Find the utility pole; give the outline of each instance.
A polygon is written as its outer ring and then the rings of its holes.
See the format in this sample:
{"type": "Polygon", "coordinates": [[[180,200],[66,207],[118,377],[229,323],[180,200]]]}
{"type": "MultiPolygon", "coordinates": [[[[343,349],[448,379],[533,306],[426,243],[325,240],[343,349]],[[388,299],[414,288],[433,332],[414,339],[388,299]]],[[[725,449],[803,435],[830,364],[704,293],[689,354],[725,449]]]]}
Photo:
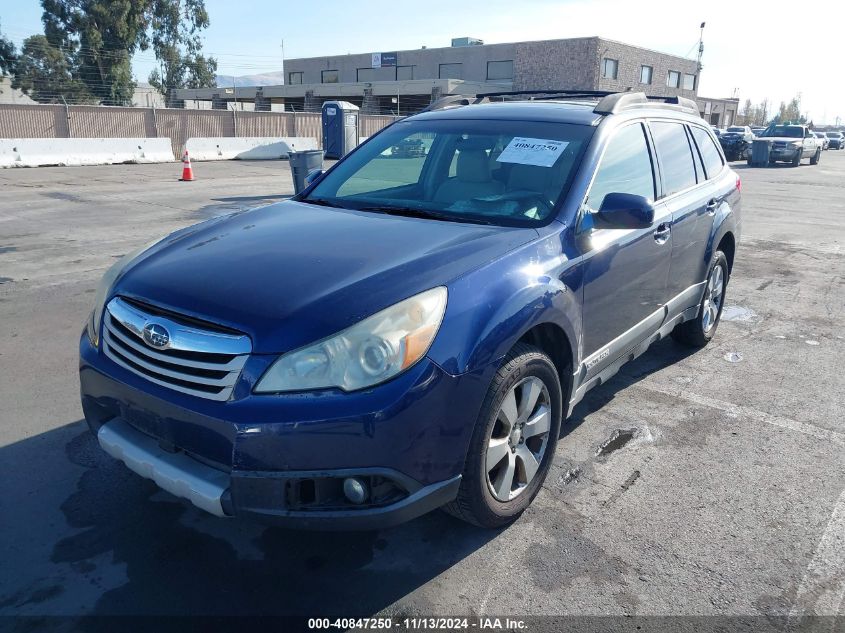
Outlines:
{"type": "Polygon", "coordinates": [[[705,27],[706,22],[701,22],[700,27],[700,37],[698,51],[697,63],[697,67],[699,72],[702,70],[702,66],[701,62],[703,54],[704,49],[703,42],[703,31],[705,27]]]}

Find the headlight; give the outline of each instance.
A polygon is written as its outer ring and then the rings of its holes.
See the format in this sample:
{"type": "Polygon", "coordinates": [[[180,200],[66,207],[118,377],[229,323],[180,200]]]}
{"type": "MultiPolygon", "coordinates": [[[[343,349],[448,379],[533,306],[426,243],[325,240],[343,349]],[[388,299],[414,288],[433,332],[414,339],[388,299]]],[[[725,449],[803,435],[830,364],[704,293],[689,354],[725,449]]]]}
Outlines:
{"type": "Polygon", "coordinates": [[[159,242],[163,238],[159,238],[141,247],[134,250],[127,254],[110,267],[105,273],[99,283],[94,297],[94,301],[87,325],[87,333],[90,341],[94,347],[98,347],[101,321],[106,300],[111,289],[117,279],[129,263],[141,254],[159,242]]]}
{"type": "Polygon", "coordinates": [[[791,142],[791,146],[794,148],[798,148],[802,147],[803,143],[800,141],[794,141],[796,142],[791,142]]]}
{"type": "Polygon", "coordinates": [[[322,341],[283,355],[268,369],[255,387],[255,393],[266,393],[310,390],[336,387],[348,392],[382,383],[408,369],[426,354],[437,333],[446,307],[447,291],[445,287],[437,287],[400,302],[322,341]]]}

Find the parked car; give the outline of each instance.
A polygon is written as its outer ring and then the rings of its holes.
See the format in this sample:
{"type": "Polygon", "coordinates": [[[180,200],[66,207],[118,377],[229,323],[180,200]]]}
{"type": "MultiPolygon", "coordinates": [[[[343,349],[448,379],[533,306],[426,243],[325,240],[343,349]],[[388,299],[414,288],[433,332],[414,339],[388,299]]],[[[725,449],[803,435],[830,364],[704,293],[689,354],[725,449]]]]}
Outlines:
{"type": "Polygon", "coordinates": [[[826,132],[826,136],[829,142],[829,148],[832,149],[837,149],[837,150],[845,148],[845,137],[842,132],[826,132]]]}
{"type": "Polygon", "coordinates": [[[390,156],[396,158],[416,158],[426,156],[426,147],[424,141],[421,139],[409,139],[403,141],[391,148],[390,156]]]}
{"type": "Polygon", "coordinates": [[[585,394],[666,335],[692,347],[704,347],[716,334],[740,237],[741,184],[691,99],[673,98],[658,104],[641,93],[623,93],[583,102],[537,100],[442,107],[396,122],[345,156],[291,200],[217,218],[184,229],[126,256],[103,276],[80,341],[81,400],[86,420],[102,448],[139,474],[217,516],[249,517],[308,528],[371,528],[395,524],[440,507],[474,524],[493,528],[513,521],[539,492],[552,462],[562,423],[585,394]],[[378,160],[391,149],[419,138],[432,139],[425,158],[378,160]]]}
{"type": "Polygon", "coordinates": [[[813,134],[821,145],[823,151],[828,150],[829,146],[829,140],[824,132],[813,131],[813,134]]]}
{"type": "Polygon", "coordinates": [[[754,138],[754,134],[749,126],[730,126],[725,132],[720,135],[719,139],[725,155],[728,161],[742,160],[750,158],[751,150],[751,145],[754,138]]]}
{"type": "Polygon", "coordinates": [[[777,162],[788,162],[797,167],[803,158],[810,157],[810,165],[816,165],[820,160],[822,149],[820,144],[812,132],[808,127],[801,125],[784,124],[771,126],[759,137],[769,142],[769,163],[773,164],[777,162]]]}

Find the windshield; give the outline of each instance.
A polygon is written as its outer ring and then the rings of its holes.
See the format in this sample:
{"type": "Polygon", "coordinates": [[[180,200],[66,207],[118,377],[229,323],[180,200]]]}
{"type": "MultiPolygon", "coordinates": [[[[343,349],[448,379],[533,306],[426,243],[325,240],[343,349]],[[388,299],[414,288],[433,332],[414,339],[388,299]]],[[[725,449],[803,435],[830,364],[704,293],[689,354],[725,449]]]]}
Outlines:
{"type": "Polygon", "coordinates": [[[729,127],[727,131],[730,132],[738,132],[742,133],[745,132],[745,128],[741,127],[729,127]]]}
{"type": "Polygon", "coordinates": [[[326,174],[302,201],[376,212],[414,215],[441,220],[492,223],[511,226],[540,224],[550,218],[558,200],[565,196],[584,150],[595,129],[589,126],[547,122],[486,120],[441,120],[400,121],[374,137],[326,174]]]}
{"type": "Polygon", "coordinates": [[[768,137],[780,137],[799,138],[803,138],[804,134],[803,128],[799,126],[778,125],[767,129],[763,136],[768,137]]]}
{"type": "Polygon", "coordinates": [[[827,135],[830,138],[839,138],[842,136],[841,133],[837,132],[828,132],[827,135]]]}

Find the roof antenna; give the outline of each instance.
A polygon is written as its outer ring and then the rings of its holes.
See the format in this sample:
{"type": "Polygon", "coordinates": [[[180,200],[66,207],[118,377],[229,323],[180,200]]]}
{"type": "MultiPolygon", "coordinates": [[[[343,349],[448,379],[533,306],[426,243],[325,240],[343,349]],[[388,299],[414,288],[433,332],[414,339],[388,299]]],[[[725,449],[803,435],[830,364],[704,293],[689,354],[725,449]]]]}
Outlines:
{"type": "Polygon", "coordinates": [[[701,72],[702,68],[701,60],[702,58],[704,48],[703,41],[703,32],[706,23],[702,22],[700,26],[700,37],[698,51],[698,55],[697,64],[698,72],[701,72]]]}

